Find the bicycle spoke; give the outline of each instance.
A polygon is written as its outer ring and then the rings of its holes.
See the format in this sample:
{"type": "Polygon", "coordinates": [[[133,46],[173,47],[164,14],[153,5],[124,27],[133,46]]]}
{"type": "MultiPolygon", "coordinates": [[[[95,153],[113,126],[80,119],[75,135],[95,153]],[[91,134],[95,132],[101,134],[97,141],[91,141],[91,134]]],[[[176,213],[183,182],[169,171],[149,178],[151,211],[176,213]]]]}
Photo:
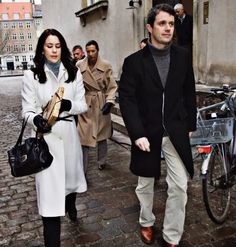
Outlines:
{"type": "Polygon", "coordinates": [[[224,155],[224,151],[220,150],[219,146],[223,146],[224,144],[220,145],[216,145],[209,161],[208,169],[208,173],[206,177],[203,181],[203,191],[204,201],[209,217],[216,223],[223,223],[226,218],[229,209],[230,201],[230,187],[228,186],[227,165],[227,160],[224,155]]]}

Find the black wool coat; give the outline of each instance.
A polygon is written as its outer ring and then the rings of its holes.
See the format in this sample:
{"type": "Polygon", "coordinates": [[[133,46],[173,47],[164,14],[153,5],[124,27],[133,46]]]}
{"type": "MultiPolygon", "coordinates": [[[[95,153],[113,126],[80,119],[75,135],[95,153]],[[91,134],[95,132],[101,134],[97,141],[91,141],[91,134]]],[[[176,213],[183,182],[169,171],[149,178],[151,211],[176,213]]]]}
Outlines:
{"type": "Polygon", "coordinates": [[[191,15],[186,14],[186,15],[182,23],[178,17],[175,18],[175,29],[177,37],[177,44],[181,46],[185,46],[189,45],[192,46],[193,30],[193,19],[191,15]]]}
{"type": "Polygon", "coordinates": [[[192,155],[189,140],[189,132],[196,130],[196,108],[195,83],[190,55],[186,49],[172,45],[170,51],[170,65],[165,88],[163,88],[158,71],[148,45],[145,48],[129,56],[124,60],[123,69],[119,84],[119,99],[121,112],[132,143],[131,152],[131,160],[130,169],[136,175],[146,177],[160,177],[160,166],[161,146],[164,130],[166,130],[170,139],[181,158],[191,178],[194,173],[192,155]],[[147,137],[150,143],[151,152],[145,152],[140,150],[134,143],[137,139],[142,137],[147,137]]]}

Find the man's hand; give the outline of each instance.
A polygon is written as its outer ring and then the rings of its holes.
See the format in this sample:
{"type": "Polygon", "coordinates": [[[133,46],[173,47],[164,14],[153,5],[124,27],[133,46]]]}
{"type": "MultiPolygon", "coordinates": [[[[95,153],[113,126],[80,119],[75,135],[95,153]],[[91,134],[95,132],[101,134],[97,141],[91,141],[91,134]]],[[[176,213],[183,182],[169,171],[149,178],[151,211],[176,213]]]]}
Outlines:
{"type": "Polygon", "coordinates": [[[140,138],[135,141],[135,145],[138,147],[139,147],[140,150],[150,152],[150,144],[147,138],[145,137],[141,137],[143,138],[140,138]]]}

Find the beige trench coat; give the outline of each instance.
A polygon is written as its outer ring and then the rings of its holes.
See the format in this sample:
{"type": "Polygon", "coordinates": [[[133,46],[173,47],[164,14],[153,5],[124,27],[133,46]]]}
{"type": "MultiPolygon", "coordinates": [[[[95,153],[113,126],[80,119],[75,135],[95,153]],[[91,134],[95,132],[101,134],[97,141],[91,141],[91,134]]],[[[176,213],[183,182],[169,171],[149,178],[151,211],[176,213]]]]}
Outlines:
{"type": "Polygon", "coordinates": [[[77,65],[82,73],[85,90],[85,96],[88,107],[88,111],[86,113],[79,115],[78,120],[78,127],[80,136],[81,144],[85,146],[95,147],[97,142],[100,141],[105,140],[111,137],[112,133],[111,118],[110,114],[106,115],[103,115],[101,110],[105,103],[110,102],[115,104],[115,95],[117,88],[117,84],[113,77],[113,72],[110,63],[98,57],[97,62],[91,72],[89,67],[87,57],[83,60],[78,62],[77,65]]]}

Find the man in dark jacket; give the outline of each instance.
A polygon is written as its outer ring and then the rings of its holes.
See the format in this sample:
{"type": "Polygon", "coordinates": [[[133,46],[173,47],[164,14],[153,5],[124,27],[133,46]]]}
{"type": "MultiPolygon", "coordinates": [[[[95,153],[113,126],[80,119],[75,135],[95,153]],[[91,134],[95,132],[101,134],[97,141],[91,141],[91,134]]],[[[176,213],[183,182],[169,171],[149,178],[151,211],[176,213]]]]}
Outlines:
{"type": "Polygon", "coordinates": [[[155,216],[152,211],[153,207],[154,183],[155,177],[160,177],[160,164],[161,150],[165,157],[167,169],[168,198],[166,204],[166,208],[163,229],[163,237],[168,247],[178,246],[180,240],[183,232],[185,216],[185,208],[187,200],[187,184],[189,176],[193,177],[194,171],[189,137],[190,133],[196,129],[196,109],[195,84],[189,51],[171,44],[174,30],[174,9],[169,5],[163,3],[152,8],[148,14],[147,23],[147,28],[151,36],[147,46],[126,58],[123,65],[123,70],[119,85],[119,99],[121,112],[132,142],[130,170],[139,177],[136,192],[141,208],[139,220],[141,227],[141,238],[145,243],[150,244],[154,241],[154,234],[153,227],[155,220],[155,216]]]}
{"type": "Polygon", "coordinates": [[[177,39],[177,43],[178,45],[186,48],[187,49],[192,53],[192,48],[193,24],[193,20],[192,16],[186,13],[183,5],[179,3],[174,6],[175,14],[176,12],[175,25],[177,39]]]}
{"type": "Polygon", "coordinates": [[[83,60],[85,57],[85,55],[83,49],[80,45],[75,45],[72,50],[73,57],[73,61],[75,65],[79,60],[83,60]]]}

